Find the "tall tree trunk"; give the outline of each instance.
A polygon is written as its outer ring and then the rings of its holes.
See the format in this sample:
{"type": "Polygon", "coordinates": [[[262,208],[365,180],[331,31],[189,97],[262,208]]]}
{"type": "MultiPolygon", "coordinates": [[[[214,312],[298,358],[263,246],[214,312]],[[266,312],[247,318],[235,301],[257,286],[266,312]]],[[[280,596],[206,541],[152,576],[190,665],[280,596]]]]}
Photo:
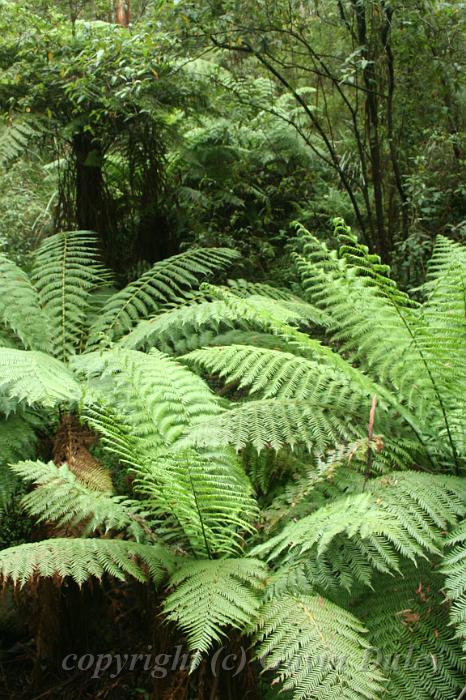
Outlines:
{"type": "Polygon", "coordinates": [[[116,0],[115,9],[115,18],[116,24],[126,27],[128,27],[130,22],[130,0],[116,0]]]}

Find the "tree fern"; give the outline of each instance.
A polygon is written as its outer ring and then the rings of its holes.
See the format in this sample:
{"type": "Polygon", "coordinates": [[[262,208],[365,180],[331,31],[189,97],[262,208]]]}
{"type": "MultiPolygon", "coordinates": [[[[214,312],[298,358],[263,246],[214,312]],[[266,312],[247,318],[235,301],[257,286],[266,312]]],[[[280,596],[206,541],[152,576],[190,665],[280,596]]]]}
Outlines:
{"type": "Polygon", "coordinates": [[[188,561],[171,576],[170,585],[175,590],[168,595],[163,606],[167,619],[175,621],[186,635],[189,648],[195,653],[191,663],[191,671],[199,664],[202,654],[206,654],[215,642],[220,642],[230,628],[243,629],[249,626],[251,619],[255,618],[260,605],[260,590],[263,586],[267,573],[265,566],[255,559],[242,559],[223,559],[211,561],[188,561]]]}

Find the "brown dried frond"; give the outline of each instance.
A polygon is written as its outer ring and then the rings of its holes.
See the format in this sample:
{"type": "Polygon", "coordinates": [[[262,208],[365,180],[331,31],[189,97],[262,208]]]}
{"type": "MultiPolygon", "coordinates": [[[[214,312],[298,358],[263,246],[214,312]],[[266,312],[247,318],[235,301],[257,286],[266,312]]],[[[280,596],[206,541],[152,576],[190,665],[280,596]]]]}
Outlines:
{"type": "Polygon", "coordinates": [[[93,489],[101,491],[111,491],[113,487],[109,470],[99,463],[93,456],[88,449],[96,440],[95,434],[85,426],[81,425],[76,417],[70,414],[64,414],[61,419],[59,427],[54,437],[52,456],[54,462],[58,467],[65,462],[71,471],[87,486],[93,489]]]}

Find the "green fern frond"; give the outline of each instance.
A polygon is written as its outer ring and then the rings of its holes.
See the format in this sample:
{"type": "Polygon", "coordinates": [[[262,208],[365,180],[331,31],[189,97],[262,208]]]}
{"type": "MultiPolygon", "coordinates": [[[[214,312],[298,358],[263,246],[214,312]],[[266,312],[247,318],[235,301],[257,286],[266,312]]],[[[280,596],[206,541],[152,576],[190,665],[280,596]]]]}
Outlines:
{"type": "Polygon", "coordinates": [[[121,580],[131,576],[142,582],[148,580],[145,568],[156,585],[173,569],[173,558],[162,546],[136,543],[122,540],[71,538],[58,538],[20,545],[3,550],[0,554],[0,578],[22,586],[35,577],[51,577],[60,579],[69,576],[80,585],[91,577],[101,578],[106,574],[121,580]]]}
{"type": "Polygon", "coordinates": [[[200,555],[209,557],[218,554],[237,554],[242,548],[245,535],[254,531],[253,524],[258,518],[258,510],[249,480],[234,453],[222,446],[198,452],[190,448],[188,438],[178,445],[169,445],[170,449],[160,447],[157,440],[137,437],[119,417],[105,406],[93,404],[85,409],[86,420],[102,437],[105,448],[119,457],[122,462],[130,467],[135,478],[133,486],[141,498],[147,521],[160,538],[191,550],[200,555]]]}
{"type": "Polygon", "coordinates": [[[338,698],[345,700],[379,700],[384,691],[384,677],[370,657],[372,649],[365,635],[367,629],[348,611],[319,596],[302,595],[298,596],[286,595],[271,600],[264,605],[260,612],[256,630],[257,654],[263,668],[275,672],[274,683],[281,681],[283,691],[291,691],[293,700],[304,700],[312,698],[319,700],[332,700],[338,698]]]}
{"type": "Polygon", "coordinates": [[[25,457],[33,457],[38,440],[36,432],[36,428],[40,425],[40,421],[32,415],[25,413],[18,413],[4,417],[0,424],[0,510],[4,510],[9,504],[18,486],[18,480],[10,468],[9,465],[25,457]]]}
{"type": "Polygon", "coordinates": [[[154,349],[148,354],[136,351],[116,348],[112,351],[87,353],[73,359],[72,367],[94,381],[93,388],[98,391],[100,385],[108,403],[111,398],[117,412],[121,414],[131,428],[135,437],[145,438],[153,445],[172,445],[190,428],[202,420],[215,415],[220,411],[217,399],[204,382],[194,374],[171,358],[154,349]]]}
{"type": "Polygon", "coordinates": [[[253,556],[269,555],[270,560],[284,554],[285,561],[322,562],[322,566],[332,572],[335,580],[341,579],[341,585],[350,588],[353,577],[365,584],[370,584],[372,568],[385,573],[399,570],[399,556],[415,561],[429,553],[439,553],[442,542],[442,533],[464,513],[466,506],[462,479],[410,472],[402,472],[388,477],[382,477],[367,482],[367,492],[335,500],[310,515],[288,525],[277,535],[254,549],[253,556]]]}
{"type": "Polygon", "coordinates": [[[466,661],[462,656],[460,643],[454,639],[448,626],[448,610],[442,593],[443,581],[431,562],[424,562],[415,567],[406,563],[398,577],[380,575],[374,581],[374,591],[361,597],[354,609],[369,631],[368,639],[374,646],[373,659],[377,660],[388,680],[385,697],[390,700],[449,700],[460,696],[466,672],[466,661]]]}
{"type": "Polygon", "coordinates": [[[96,234],[86,231],[71,231],[56,234],[45,239],[36,253],[32,276],[33,282],[38,291],[41,303],[49,319],[49,329],[53,354],[63,361],[79,350],[85,339],[87,317],[92,305],[92,291],[108,281],[108,274],[98,262],[96,234]]]}
{"type": "Polygon", "coordinates": [[[464,363],[466,359],[465,347],[466,323],[466,251],[463,246],[442,236],[437,236],[433,254],[428,267],[428,278],[423,290],[426,295],[426,300],[422,307],[422,316],[430,332],[424,340],[424,351],[431,362],[435,361],[434,369],[445,364],[452,375],[453,393],[463,375],[464,363]]]}
{"type": "Polygon", "coordinates": [[[334,367],[328,367],[314,360],[277,350],[259,347],[235,345],[227,347],[206,348],[194,351],[182,358],[189,364],[205,369],[223,379],[227,384],[236,383],[239,389],[248,388],[250,394],[258,393],[264,398],[296,399],[314,401],[317,405],[325,401],[335,406],[337,393],[342,395],[346,393],[346,399],[354,395],[354,388],[347,376],[334,367]]]}
{"type": "Polygon", "coordinates": [[[446,591],[449,598],[453,603],[450,612],[450,619],[456,630],[456,636],[462,641],[463,649],[466,653],[466,521],[463,521],[459,527],[451,534],[447,541],[447,545],[452,549],[446,556],[442,565],[441,570],[446,577],[445,584],[446,591]]]}
{"type": "Polygon", "coordinates": [[[302,301],[286,289],[276,287],[266,283],[254,282],[240,278],[238,279],[231,279],[227,280],[226,288],[232,292],[237,296],[245,298],[254,295],[258,295],[272,299],[286,301],[302,301]]]}
{"type": "MultiPolygon", "coordinates": [[[[260,316],[254,324],[245,319],[241,310],[233,308],[220,299],[210,301],[202,300],[182,306],[159,315],[149,320],[142,321],[128,334],[121,339],[120,343],[122,347],[133,349],[145,349],[154,346],[165,352],[178,354],[188,347],[195,348],[203,345],[207,339],[219,345],[217,337],[232,330],[241,331],[260,331],[260,316]]],[[[315,320],[319,315],[319,320],[324,324],[317,310],[300,301],[278,300],[270,301],[258,296],[249,296],[248,303],[260,309],[265,304],[268,309],[272,303],[275,315],[280,314],[281,318],[290,322],[308,322],[311,315],[315,320]]]]}
{"type": "Polygon", "coordinates": [[[165,599],[163,608],[167,619],[174,621],[186,633],[189,649],[195,652],[191,664],[191,671],[197,667],[203,654],[206,654],[215,642],[220,642],[230,628],[243,629],[255,618],[260,605],[260,590],[263,586],[267,571],[263,563],[253,559],[225,559],[210,561],[189,561],[173,574],[170,580],[170,586],[176,589],[165,599]]]}
{"type": "Polygon", "coordinates": [[[200,330],[211,329],[217,332],[221,329],[230,329],[236,327],[247,328],[247,324],[224,303],[220,300],[214,300],[185,305],[179,307],[159,315],[149,320],[143,320],[128,334],[122,338],[119,344],[123,347],[131,349],[137,349],[155,346],[163,350],[170,346],[175,348],[180,341],[198,334],[200,330]]]}
{"type": "Polygon", "coordinates": [[[253,522],[258,519],[258,510],[249,481],[235,456],[223,449],[205,451],[201,454],[193,450],[172,451],[153,455],[136,470],[135,489],[142,496],[144,508],[151,513],[151,522],[159,536],[172,539],[185,540],[195,554],[210,558],[219,554],[236,555],[242,548],[245,534],[254,532],[253,522]],[[170,515],[170,523],[166,522],[170,515]]]}
{"type": "Polygon", "coordinates": [[[81,394],[81,387],[64,364],[58,360],[40,351],[28,351],[6,348],[0,348],[0,389],[10,398],[29,405],[39,404],[45,407],[53,407],[60,403],[70,404],[79,401],[81,394]]]}
{"type": "Polygon", "coordinates": [[[345,223],[342,219],[335,219],[334,224],[334,232],[340,244],[339,257],[345,260],[351,270],[364,277],[366,282],[372,285],[389,300],[399,306],[416,306],[415,302],[406,294],[399,289],[396,283],[390,276],[390,267],[382,262],[380,256],[374,253],[370,253],[368,247],[360,243],[357,237],[345,223]]]}
{"type": "Polygon", "coordinates": [[[310,451],[321,453],[328,448],[345,440],[349,440],[355,437],[352,426],[347,424],[343,418],[326,410],[325,405],[322,410],[305,401],[272,399],[241,403],[213,418],[208,422],[200,423],[190,431],[190,440],[199,447],[218,444],[230,444],[238,451],[250,443],[260,452],[263,448],[277,450],[287,446],[293,449],[299,445],[303,445],[310,451]]]}
{"type": "Polygon", "coordinates": [[[51,461],[47,464],[39,461],[24,461],[12,466],[12,472],[24,481],[31,483],[36,487],[21,499],[22,506],[29,515],[36,516],[39,521],[53,521],[59,526],[81,527],[83,537],[99,529],[105,534],[112,530],[127,532],[137,541],[142,541],[151,534],[148,525],[144,521],[144,515],[138,502],[91,489],[85,486],[65,464],[58,467],[51,461]]]}
{"type": "Polygon", "coordinates": [[[37,135],[37,130],[30,124],[26,121],[17,118],[10,124],[3,124],[0,133],[0,167],[5,168],[25,151],[31,139],[37,135]]]}
{"type": "Polygon", "coordinates": [[[108,341],[115,340],[131,330],[138,321],[152,315],[166,304],[184,299],[191,289],[199,284],[201,279],[227,267],[239,256],[237,252],[227,249],[201,249],[189,251],[158,262],[137,280],[112,296],[105,305],[99,318],[90,328],[89,347],[93,347],[105,337],[108,341]]]}
{"type": "Polygon", "coordinates": [[[426,296],[435,293],[437,282],[445,280],[449,275],[452,269],[458,265],[466,266],[466,251],[464,246],[458,242],[446,237],[442,235],[438,235],[435,240],[435,244],[430,258],[427,265],[427,269],[426,282],[422,288],[426,296]]]}
{"type": "Polygon", "coordinates": [[[31,283],[27,274],[5,256],[0,253],[0,320],[15,333],[26,349],[45,350],[49,349],[49,330],[46,316],[41,309],[39,295],[31,283]]]}

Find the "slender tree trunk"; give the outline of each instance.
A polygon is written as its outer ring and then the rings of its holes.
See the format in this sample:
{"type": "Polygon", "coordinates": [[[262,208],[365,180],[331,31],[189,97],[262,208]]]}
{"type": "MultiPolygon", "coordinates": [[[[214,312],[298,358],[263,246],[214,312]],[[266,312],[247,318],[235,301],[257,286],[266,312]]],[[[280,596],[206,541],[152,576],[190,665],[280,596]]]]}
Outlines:
{"type": "Polygon", "coordinates": [[[375,57],[371,55],[368,44],[366,13],[365,6],[362,0],[353,0],[353,8],[355,13],[356,21],[358,42],[362,50],[361,55],[365,62],[362,72],[366,95],[365,105],[373,186],[376,233],[376,243],[377,251],[383,259],[387,259],[390,249],[390,243],[387,239],[384,216],[382,163],[378,111],[377,86],[374,61],[375,57]]]}
{"type": "Polygon", "coordinates": [[[386,54],[387,72],[387,132],[391,162],[394,176],[395,183],[401,202],[401,223],[403,240],[408,237],[409,222],[408,219],[408,199],[403,184],[401,170],[398,157],[398,150],[396,144],[396,139],[394,131],[393,116],[395,85],[395,62],[391,44],[391,28],[393,13],[393,8],[386,6],[382,0],[382,6],[384,13],[384,22],[382,28],[382,43],[386,54]]]}

